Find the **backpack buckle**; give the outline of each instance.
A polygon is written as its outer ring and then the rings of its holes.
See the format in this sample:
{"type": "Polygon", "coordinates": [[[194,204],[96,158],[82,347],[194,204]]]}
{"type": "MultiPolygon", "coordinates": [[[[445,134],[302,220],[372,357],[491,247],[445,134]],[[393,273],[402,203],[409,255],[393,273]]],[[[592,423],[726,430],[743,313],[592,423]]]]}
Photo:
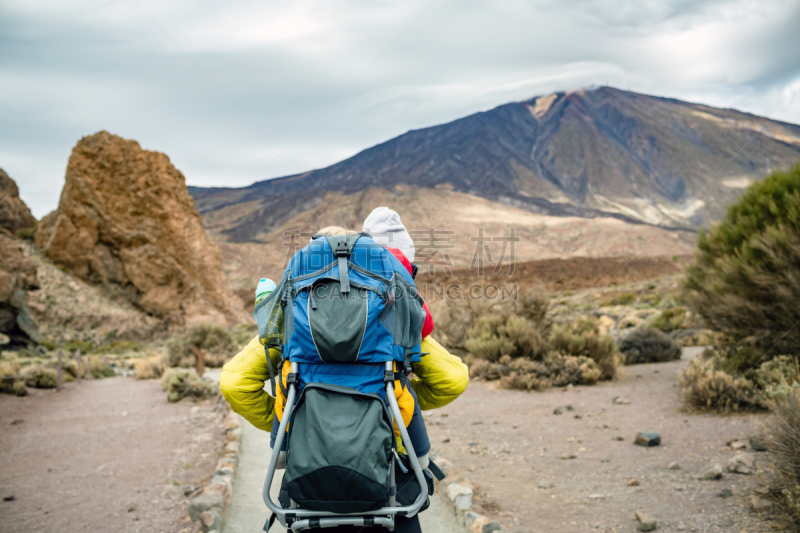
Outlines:
{"type": "Polygon", "coordinates": [[[337,242],[336,247],[333,254],[337,257],[347,257],[349,254],[349,249],[348,244],[346,240],[341,240],[337,242]]]}

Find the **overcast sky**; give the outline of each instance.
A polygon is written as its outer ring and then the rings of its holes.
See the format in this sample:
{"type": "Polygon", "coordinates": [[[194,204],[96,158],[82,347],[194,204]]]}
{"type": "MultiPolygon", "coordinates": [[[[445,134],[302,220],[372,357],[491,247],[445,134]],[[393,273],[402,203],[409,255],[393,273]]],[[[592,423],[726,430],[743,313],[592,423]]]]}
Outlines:
{"type": "Polygon", "coordinates": [[[626,89],[744,110],[800,124],[800,1],[768,0],[583,0],[225,1],[216,0],[0,1],[0,164],[20,185],[22,197],[39,218],[57,206],[69,152],[79,138],[104,129],[166,154],[192,185],[242,186],[264,179],[325,166],[412,129],[434,125],[505,103],[557,91],[606,84],[626,89]]]}

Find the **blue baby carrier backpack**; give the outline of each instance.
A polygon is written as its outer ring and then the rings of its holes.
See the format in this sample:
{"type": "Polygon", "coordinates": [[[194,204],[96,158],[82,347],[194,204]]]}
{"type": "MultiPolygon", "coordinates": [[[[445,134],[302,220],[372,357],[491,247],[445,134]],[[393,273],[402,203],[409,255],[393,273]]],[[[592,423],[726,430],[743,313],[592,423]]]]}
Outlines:
{"type": "Polygon", "coordinates": [[[367,233],[316,237],[293,257],[276,289],[255,307],[260,339],[266,348],[275,347],[281,352],[282,365],[288,361],[291,369],[286,379],[278,379],[286,400],[264,489],[264,501],[284,527],[296,530],[343,525],[381,525],[393,530],[395,515],[413,516],[427,501],[429,479],[419,466],[394,395],[394,382],[420,360],[421,329],[425,318],[424,304],[408,271],[387,249],[373,241],[367,233]],[[399,502],[395,466],[407,472],[396,451],[394,420],[409,456],[405,460],[413,473],[409,480],[420,486],[413,502],[399,502]],[[277,503],[268,495],[283,440],[287,439],[284,481],[285,498],[277,503]]]}

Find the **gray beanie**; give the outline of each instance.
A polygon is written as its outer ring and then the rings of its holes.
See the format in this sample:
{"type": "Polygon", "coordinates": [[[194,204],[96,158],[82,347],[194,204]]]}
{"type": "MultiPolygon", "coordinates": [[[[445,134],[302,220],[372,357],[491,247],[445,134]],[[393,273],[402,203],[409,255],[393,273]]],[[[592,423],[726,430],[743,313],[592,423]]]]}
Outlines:
{"type": "Polygon", "coordinates": [[[363,226],[363,230],[371,235],[374,241],[384,246],[398,249],[404,253],[410,262],[413,262],[415,258],[415,248],[412,240],[406,228],[401,221],[400,217],[397,212],[386,207],[378,207],[372,211],[366,219],[363,226]]]}

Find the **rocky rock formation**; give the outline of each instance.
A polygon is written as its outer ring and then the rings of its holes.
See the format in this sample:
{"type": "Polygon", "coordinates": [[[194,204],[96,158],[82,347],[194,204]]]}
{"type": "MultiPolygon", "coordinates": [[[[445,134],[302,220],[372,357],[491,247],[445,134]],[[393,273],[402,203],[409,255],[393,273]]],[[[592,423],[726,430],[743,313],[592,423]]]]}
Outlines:
{"type": "Polygon", "coordinates": [[[67,267],[78,277],[100,286],[112,297],[130,302],[152,316],[166,320],[171,324],[199,321],[234,323],[244,318],[243,312],[230,291],[221,267],[221,255],[217,246],[204,232],[201,219],[187,190],[184,177],[171,163],[165,154],[144,150],[135,142],[102,131],[80,140],[73,150],[68,163],[65,183],[57,210],[42,219],[36,234],[36,244],[53,262],[67,267]]]}
{"type": "Polygon", "coordinates": [[[20,199],[18,188],[14,180],[10,178],[7,173],[0,168],[0,228],[3,228],[14,234],[20,229],[33,228],[36,224],[36,220],[26,204],[20,199]]]}
{"type": "Polygon", "coordinates": [[[36,267],[24,254],[20,244],[6,229],[0,229],[0,344],[26,345],[30,343],[39,341],[37,326],[31,315],[28,305],[28,291],[37,288],[36,267]]]}

